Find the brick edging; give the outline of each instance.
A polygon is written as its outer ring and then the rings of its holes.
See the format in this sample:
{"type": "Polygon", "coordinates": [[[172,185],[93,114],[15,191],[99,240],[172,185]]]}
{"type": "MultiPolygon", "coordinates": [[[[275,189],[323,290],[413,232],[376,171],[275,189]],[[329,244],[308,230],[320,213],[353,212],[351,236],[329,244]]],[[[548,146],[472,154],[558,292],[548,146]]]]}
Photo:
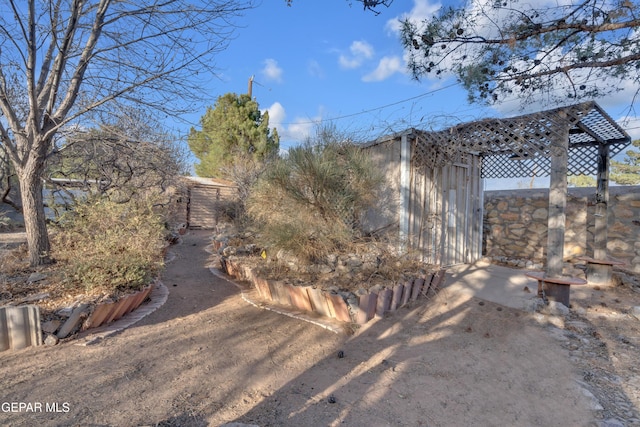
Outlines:
{"type": "MultiPolygon", "coordinates": [[[[366,292],[357,295],[351,292],[337,291],[329,291],[311,286],[296,286],[276,280],[269,280],[258,276],[255,270],[234,258],[220,257],[221,270],[233,279],[245,281],[250,284],[251,292],[234,282],[230,281],[242,289],[243,299],[252,304],[262,308],[268,307],[274,311],[282,309],[287,312],[281,314],[300,313],[312,314],[329,320],[362,325],[374,319],[383,317],[385,313],[394,311],[412,301],[416,301],[421,296],[427,298],[434,294],[443,283],[446,270],[442,269],[396,284],[389,288],[373,288],[366,292]],[[255,294],[260,302],[255,302],[256,297],[250,297],[251,293],[255,294]]],[[[217,275],[214,266],[209,270],[217,275]]]]}
{"type": "Polygon", "coordinates": [[[133,311],[113,322],[99,327],[87,329],[79,334],[74,344],[84,346],[93,344],[105,338],[131,326],[150,314],[163,305],[168,299],[169,291],[162,282],[156,281],[148,295],[149,302],[138,307],[133,311]]]}

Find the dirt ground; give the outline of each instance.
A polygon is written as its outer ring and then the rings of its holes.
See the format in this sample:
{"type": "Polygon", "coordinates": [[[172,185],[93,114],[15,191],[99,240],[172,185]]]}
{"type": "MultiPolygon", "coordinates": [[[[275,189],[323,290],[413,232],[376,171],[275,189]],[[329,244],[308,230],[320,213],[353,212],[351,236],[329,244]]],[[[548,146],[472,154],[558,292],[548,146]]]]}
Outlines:
{"type": "Polygon", "coordinates": [[[0,353],[0,425],[13,426],[216,426],[231,422],[268,426],[625,426],[640,425],[640,368],[638,361],[640,322],[629,314],[629,308],[640,305],[640,295],[622,287],[592,294],[588,300],[574,301],[575,309],[566,317],[532,314],[444,291],[431,300],[398,311],[363,328],[350,336],[336,334],[320,327],[246,304],[235,285],[210,273],[207,267],[216,260],[206,250],[210,232],[192,231],[172,250],[176,255],[161,279],[171,292],[166,304],[133,326],[92,345],[82,346],[73,341],[54,346],[0,353]]]}

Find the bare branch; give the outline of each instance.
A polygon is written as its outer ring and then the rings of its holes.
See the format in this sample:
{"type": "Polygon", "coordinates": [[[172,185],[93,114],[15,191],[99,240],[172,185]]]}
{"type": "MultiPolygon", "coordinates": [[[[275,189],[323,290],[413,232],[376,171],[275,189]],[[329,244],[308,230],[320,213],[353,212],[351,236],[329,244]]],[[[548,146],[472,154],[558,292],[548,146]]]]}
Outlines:
{"type": "Polygon", "coordinates": [[[548,91],[565,88],[572,92],[558,93],[558,97],[597,97],[621,87],[624,79],[638,80],[636,66],[640,52],[640,33],[636,30],[640,25],[638,14],[640,6],[637,2],[619,1],[605,4],[594,0],[586,0],[579,4],[564,4],[544,9],[524,9],[519,3],[510,0],[495,2],[488,0],[478,0],[461,9],[443,9],[434,17],[424,22],[404,21],[402,27],[403,43],[409,57],[409,67],[414,77],[420,79],[433,72],[438,76],[455,74],[467,89],[472,100],[483,99],[494,102],[518,89],[528,96],[539,90],[548,91]]]}

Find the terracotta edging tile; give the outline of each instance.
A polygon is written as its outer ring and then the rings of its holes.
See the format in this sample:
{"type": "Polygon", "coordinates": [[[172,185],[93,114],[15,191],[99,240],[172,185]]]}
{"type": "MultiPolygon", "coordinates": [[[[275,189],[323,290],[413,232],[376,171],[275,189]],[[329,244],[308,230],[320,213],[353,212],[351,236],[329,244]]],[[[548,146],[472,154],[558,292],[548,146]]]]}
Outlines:
{"type": "Polygon", "coordinates": [[[346,322],[351,322],[352,320],[348,310],[347,305],[342,296],[337,293],[327,292],[325,294],[327,301],[330,305],[330,308],[333,312],[335,318],[341,321],[346,322]]]}
{"type": "Polygon", "coordinates": [[[324,317],[333,318],[343,322],[364,324],[376,317],[383,317],[386,312],[396,310],[411,301],[417,300],[422,292],[427,295],[428,290],[438,288],[444,279],[444,268],[431,274],[397,283],[393,288],[382,289],[375,287],[364,294],[357,296],[350,293],[348,304],[344,294],[334,291],[327,291],[311,286],[297,286],[279,281],[266,279],[258,276],[255,269],[227,257],[220,257],[221,269],[229,276],[236,279],[250,281],[256,292],[263,300],[304,312],[315,313],[324,317]]]}
{"type": "Polygon", "coordinates": [[[253,282],[254,286],[258,291],[262,298],[268,301],[272,301],[273,299],[269,285],[267,280],[258,276],[259,275],[253,274],[253,282]]]}
{"type": "Polygon", "coordinates": [[[373,318],[375,314],[377,302],[378,294],[371,291],[370,293],[359,296],[358,311],[356,315],[356,323],[360,324],[364,324],[373,318]]]}
{"type": "Polygon", "coordinates": [[[289,294],[289,297],[293,306],[294,307],[304,311],[312,312],[312,307],[308,297],[306,287],[302,287],[289,284],[287,284],[285,288],[286,288],[289,294]]]}
{"type": "Polygon", "coordinates": [[[269,280],[268,282],[272,297],[273,297],[273,301],[279,304],[284,305],[292,305],[288,290],[286,289],[285,284],[279,281],[273,281],[269,280]]]}
{"type": "Polygon", "coordinates": [[[376,317],[383,317],[385,312],[389,311],[391,303],[393,292],[391,289],[384,289],[379,292],[377,300],[376,313],[376,317]]]}
{"type": "Polygon", "coordinates": [[[426,281],[422,278],[418,278],[414,279],[413,284],[411,295],[411,300],[414,301],[419,297],[420,293],[425,282],[426,281]]]}
{"type": "Polygon", "coordinates": [[[402,300],[403,293],[404,289],[404,286],[400,283],[399,283],[394,286],[393,290],[393,294],[390,306],[390,310],[393,311],[400,307],[402,300]]]}
{"type": "Polygon", "coordinates": [[[322,290],[318,288],[310,287],[307,290],[308,294],[312,307],[313,311],[323,316],[328,317],[335,317],[335,315],[332,316],[331,311],[327,302],[326,297],[322,290]]]}
{"type": "Polygon", "coordinates": [[[406,280],[404,284],[404,291],[403,293],[401,306],[402,306],[406,305],[409,301],[412,292],[411,292],[413,281],[411,280],[406,280]]]}

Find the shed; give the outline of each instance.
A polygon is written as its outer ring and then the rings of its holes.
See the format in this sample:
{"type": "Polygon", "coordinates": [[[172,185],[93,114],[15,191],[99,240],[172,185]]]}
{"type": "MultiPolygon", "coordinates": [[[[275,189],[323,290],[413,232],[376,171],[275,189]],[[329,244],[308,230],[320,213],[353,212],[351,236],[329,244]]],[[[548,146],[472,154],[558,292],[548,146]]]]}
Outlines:
{"type": "Polygon", "coordinates": [[[550,176],[550,185],[546,277],[562,276],[567,175],[597,175],[596,208],[596,226],[593,259],[607,259],[606,242],[609,160],[629,145],[631,138],[597,103],[591,101],[506,119],[487,119],[459,125],[440,131],[422,131],[413,129],[372,142],[364,147],[388,177],[383,194],[384,205],[369,213],[364,221],[369,231],[397,227],[402,249],[418,250],[425,262],[447,265],[473,262],[481,258],[483,178],[508,178],[538,176],[550,176]]]}
{"type": "Polygon", "coordinates": [[[423,131],[410,129],[404,132],[379,139],[364,146],[377,168],[382,171],[386,179],[377,207],[367,212],[363,221],[364,231],[370,233],[394,230],[392,234],[398,233],[401,250],[417,253],[423,261],[430,264],[449,265],[474,262],[481,258],[483,210],[481,168],[481,158],[478,153],[459,151],[442,163],[425,165],[425,156],[438,155],[436,150],[429,146],[423,131]]]}
{"type": "Polygon", "coordinates": [[[185,177],[187,193],[186,216],[186,222],[188,227],[194,229],[212,229],[216,227],[224,204],[229,204],[237,199],[237,187],[230,181],[219,179],[188,176],[189,177],[185,177]]]}

